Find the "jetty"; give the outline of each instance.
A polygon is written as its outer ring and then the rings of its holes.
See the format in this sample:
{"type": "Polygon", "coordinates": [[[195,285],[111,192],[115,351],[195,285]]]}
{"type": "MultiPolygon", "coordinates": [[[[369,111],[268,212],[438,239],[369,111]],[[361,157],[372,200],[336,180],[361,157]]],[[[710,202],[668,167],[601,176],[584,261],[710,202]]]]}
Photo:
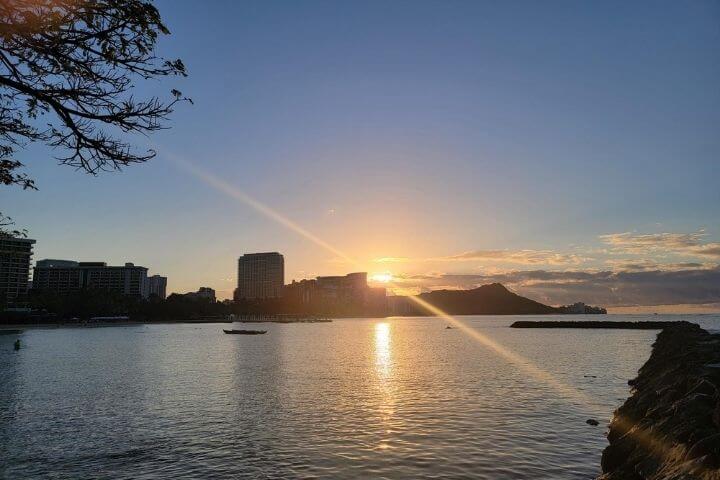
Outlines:
{"type": "Polygon", "coordinates": [[[523,320],[517,321],[510,325],[511,328],[537,328],[576,329],[620,329],[643,330],[660,330],[680,324],[687,323],[682,321],[540,321],[523,320]]]}

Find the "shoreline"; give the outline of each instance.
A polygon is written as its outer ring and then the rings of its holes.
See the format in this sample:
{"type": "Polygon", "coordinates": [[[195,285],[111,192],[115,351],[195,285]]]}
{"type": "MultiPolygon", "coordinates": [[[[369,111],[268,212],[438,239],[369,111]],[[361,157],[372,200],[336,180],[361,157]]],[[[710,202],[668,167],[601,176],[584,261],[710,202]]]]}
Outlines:
{"type": "Polygon", "coordinates": [[[19,330],[42,329],[79,328],[99,328],[103,327],[148,325],[157,324],[221,324],[234,323],[234,320],[212,319],[214,320],[173,320],[151,321],[133,321],[133,320],[117,322],[103,322],[81,323],[77,322],[59,323],[16,324],[4,324],[0,327],[0,331],[5,330],[19,330]]]}
{"type": "MultiPolygon", "coordinates": [[[[431,319],[442,319],[442,317],[424,316],[348,317],[338,316],[316,319],[301,318],[292,320],[282,319],[249,320],[242,317],[231,319],[220,318],[206,319],[141,320],[130,320],[113,322],[109,321],[87,323],[75,322],[64,322],[14,323],[0,324],[0,331],[7,330],[50,329],[63,328],[88,328],[122,326],[151,325],[156,324],[166,325],[177,324],[219,324],[242,323],[273,323],[284,324],[307,323],[330,323],[335,320],[372,318],[381,319],[410,319],[414,318],[431,319]]],[[[655,324],[668,324],[686,323],[681,320],[676,320],[661,322],[649,320],[645,321],[611,321],[597,320],[519,320],[508,326],[510,328],[530,329],[537,328],[548,328],[552,329],[571,328],[601,329],[616,328],[622,329],[659,330],[665,327],[652,327],[641,325],[646,323],[655,324]],[[636,327],[603,327],[602,324],[641,324],[636,327]],[[542,324],[569,324],[588,325],[584,326],[571,325],[567,326],[546,326],[542,324]]],[[[648,314],[609,314],[602,317],[614,316],[654,318],[648,314]]],[[[507,317],[511,315],[491,315],[454,315],[454,317],[507,317]]],[[[714,314],[669,314],[664,316],[686,317],[691,316],[714,316],[714,314]]],[[[566,317],[568,314],[548,314],[542,316],[553,317],[566,317]]],[[[532,318],[539,316],[533,314],[514,315],[512,316],[532,318]]]]}
{"type": "Polygon", "coordinates": [[[283,319],[259,319],[255,320],[239,319],[204,319],[200,320],[188,319],[164,320],[129,320],[121,321],[79,322],[47,323],[17,324],[6,324],[0,325],[0,332],[7,330],[53,329],[66,328],[93,328],[150,325],[194,324],[221,324],[244,323],[265,323],[288,324],[331,323],[334,319],[297,319],[293,320],[283,319]]]}

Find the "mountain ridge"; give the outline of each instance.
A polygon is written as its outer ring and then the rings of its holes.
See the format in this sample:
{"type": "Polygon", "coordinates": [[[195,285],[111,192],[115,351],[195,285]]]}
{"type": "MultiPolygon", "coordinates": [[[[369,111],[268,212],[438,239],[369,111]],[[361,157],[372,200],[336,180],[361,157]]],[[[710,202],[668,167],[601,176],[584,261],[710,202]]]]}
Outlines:
{"type": "MultiPolygon", "coordinates": [[[[572,306],[553,307],[514,293],[500,283],[493,283],[466,290],[454,290],[442,289],[425,292],[415,296],[450,315],[523,315],[546,314],[599,313],[605,313],[604,309],[586,306],[580,302],[572,306]]],[[[395,300],[396,305],[390,308],[396,310],[395,314],[420,316],[430,314],[425,309],[407,297],[395,297],[403,300],[395,300]]]]}

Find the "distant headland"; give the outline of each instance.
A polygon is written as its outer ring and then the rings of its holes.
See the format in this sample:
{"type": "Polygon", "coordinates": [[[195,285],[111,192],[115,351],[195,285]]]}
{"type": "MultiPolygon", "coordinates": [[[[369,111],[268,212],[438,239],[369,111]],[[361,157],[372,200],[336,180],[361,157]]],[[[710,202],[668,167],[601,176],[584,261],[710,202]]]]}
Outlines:
{"type": "MultiPolygon", "coordinates": [[[[494,283],[467,290],[437,290],[417,295],[420,299],[451,315],[515,315],[538,314],[607,314],[604,308],[588,306],[581,302],[566,306],[555,307],[546,305],[519,295],[510,291],[503,285],[499,283],[494,283]]],[[[427,311],[407,297],[388,297],[390,311],[395,315],[411,315],[415,316],[430,315],[427,311]]]]}

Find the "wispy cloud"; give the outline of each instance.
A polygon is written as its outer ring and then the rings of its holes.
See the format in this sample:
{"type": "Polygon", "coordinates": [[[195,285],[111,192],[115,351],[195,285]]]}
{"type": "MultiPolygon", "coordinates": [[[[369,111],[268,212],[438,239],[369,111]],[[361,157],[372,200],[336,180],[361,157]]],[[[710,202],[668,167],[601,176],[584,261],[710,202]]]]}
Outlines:
{"type": "Polygon", "coordinates": [[[691,233],[667,233],[639,234],[628,232],[603,235],[599,237],[601,241],[609,245],[615,253],[621,253],[647,255],[652,254],[673,254],[687,256],[699,256],[715,258],[720,258],[720,243],[707,243],[702,240],[707,235],[703,230],[691,233]]]}
{"type": "Polygon", "coordinates": [[[403,263],[436,262],[453,262],[476,261],[504,263],[527,265],[548,265],[553,266],[581,264],[591,259],[575,254],[569,254],[548,250],[539,250],[526,249],[522,250],[475,250],[447,256],[418,258],[402,257],[383,257],[375,259],[375,263],[403,263]]]}
{"type": "Polygon", "coordinates": [[[697,246],[693,250],[697,255],[713,257],[714,258],[720,258],[720,243],[716,242],[717,243],[709,243],[697,246]]]}
{"type": "Polygon", "coordinates": [[[493,261],[519,264],[530,265],[544,264],[547,265],[578,265],[588,260],[587,258],[574,254],[566,254],[548,250],[536,250],[526,249],[524,250],[478,250],[470,251],[455,255],[440,258],[437,260],[456,261],[493,261]]]}
{"type": "Polygon", "coordinates": [[[604,262],[615,271],[649,271],[653,270],[672,271],[699,269],[710,269],[716,267],[718,264],[703,262],[686,262],[668,263],[658,262],[646,259],[611,259],[604,262]]]}

